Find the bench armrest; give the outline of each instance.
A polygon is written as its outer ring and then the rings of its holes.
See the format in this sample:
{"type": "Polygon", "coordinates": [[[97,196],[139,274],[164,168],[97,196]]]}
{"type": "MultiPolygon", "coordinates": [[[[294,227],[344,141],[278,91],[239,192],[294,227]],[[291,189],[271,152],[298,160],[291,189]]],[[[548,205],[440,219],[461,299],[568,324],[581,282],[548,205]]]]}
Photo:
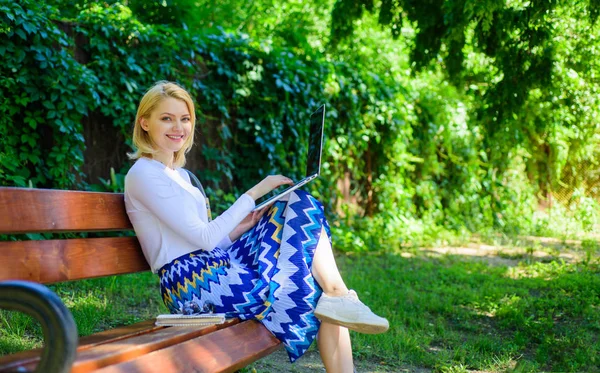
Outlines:
{"type": "Polygon", "coordinates": [[[41,323],[43,331],[45,344],[40,362],[35,372],[48,372],[65,373],[70,372],[75,356],[78,342],[77,327],[70,312],[57,295],[45,286],[37,283],[25,281],[5,281],[0,283],[0,308],[20,311],[31,316],[41,323]]]}

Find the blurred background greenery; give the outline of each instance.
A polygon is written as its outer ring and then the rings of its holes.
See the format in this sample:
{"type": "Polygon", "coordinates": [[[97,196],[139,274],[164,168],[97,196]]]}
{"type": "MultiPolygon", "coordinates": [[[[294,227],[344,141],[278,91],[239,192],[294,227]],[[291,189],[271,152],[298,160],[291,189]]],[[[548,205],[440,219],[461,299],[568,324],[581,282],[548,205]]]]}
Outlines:
{"type": "Polygon", "coordinates": [[[130,148],[132,122],[139,98],[153,82],[163,79],[176,80],[192,92],[198,104],[197,145],[187,164],[207,184],[219,212],[237,195],[269,173],[284,173],[297,178],[303,173],[308,114],[322,102],[328,103],[324,176],[311,188],[336,218],[336,226],[355,249],[395,247],[484,233],[578,236],[592,232],[599,217],[598,116],[597,1],[447,1],[373,0],[251,1],[238,0],[108,1],[2,1],[0,18],[1,55],[0,112],[1,139],[0,178],[1,185],[122,191],[122,177],[130,166],[125,154],[130,148]]]}

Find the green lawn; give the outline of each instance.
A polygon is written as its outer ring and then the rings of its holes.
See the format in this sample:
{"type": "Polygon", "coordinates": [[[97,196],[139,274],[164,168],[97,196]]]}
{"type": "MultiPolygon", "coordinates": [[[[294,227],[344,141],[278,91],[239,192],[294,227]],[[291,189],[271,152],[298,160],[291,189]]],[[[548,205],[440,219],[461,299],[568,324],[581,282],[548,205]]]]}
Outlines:
{"type": "MultiPolygon", "coordinates": [[[[399,253],[370,255],[339,255],[338,261],[347,282],[372,309],[390,319],[391,331],[382,335],[352,334],[356,359],[370,360],[390,367],[406,365],[425,368],[438,372],[466,372],[471,370],[490,372],[537,372],[541,371],[570,372],[600,372],[600,262],[597,251],[573,256],[568,263],[557,256],[562,252],[555,247],[547,250],[547,256],[534,255],[541,249],[526,248],[497,252],[494,257],[442,253],[428,249],[415,249],[399,253]]],[[[160,302],[157,279],[147,273],[52,286],[73,312],[82,336],[110,327],[142,320],[165,310],[160,302]]],[[[0,315],[0,354],[40,345],[40,329],[27,318],[16,313],[3,311],[0,315]]]]}
{"type": "Polygon", "coordinates": [[[445,372],[476,370],[495,372],[510,371],[528,372],[549,371],[598,372],[600,345],[598,334],[600,330],[600,280],[598,262],[593,265],[569,264],[554,261],[525,263],[512,267],[491,264],[455,255],[446,255],[436,258],[418,254],[410,258],[395,255],[354,257],[341,260],[347,282],[357,289],[374,309],[389,317],[392,327],[386,335],[378,336],[354,335],[353,341],[358,356],[375,357],[391,364],[401,362],[445,372]]]}

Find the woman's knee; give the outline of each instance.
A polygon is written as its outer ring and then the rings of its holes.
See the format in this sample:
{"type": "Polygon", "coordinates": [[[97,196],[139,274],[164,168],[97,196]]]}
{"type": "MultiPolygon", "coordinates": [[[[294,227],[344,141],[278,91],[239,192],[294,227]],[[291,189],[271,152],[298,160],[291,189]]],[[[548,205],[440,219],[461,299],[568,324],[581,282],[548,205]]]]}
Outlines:
{"type": "Polygon", "coordinates": [[[298,189],[297,189],[290,194],[295,195],[296,198],[292,199],[292,201],[297,200],[308,200],[312,202],[314,204],[318,206],[322,209],[323,207],[322,203],[315,197],[310,193],[304,190],[298,189]]]}

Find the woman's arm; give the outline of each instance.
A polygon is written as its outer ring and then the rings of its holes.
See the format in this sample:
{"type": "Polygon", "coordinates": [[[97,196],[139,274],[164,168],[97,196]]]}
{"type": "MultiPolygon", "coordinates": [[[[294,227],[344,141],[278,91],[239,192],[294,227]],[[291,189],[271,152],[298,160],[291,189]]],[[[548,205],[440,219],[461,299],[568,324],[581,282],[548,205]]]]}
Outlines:
{"type": "Polygon", "coordinates": [[[254,200],[247,194],[242,195],[231,207],[214,220],[208,223],[201,220],[182,194],[182,190],[173,181],[162,175],[146,172],[128,173],[126,180],[126,185],[129,195],[137,200],[159,220],[193,245],[205,250],[211,250],[218,244],[251,212],[255,205],[254,200]]]}
{"type": "Polygon", "coordinates": [[[229,245],[243,235],[247,231],[257,224],[260,219],[268,209],[265,208],[258,211],[254,211],[245,217],[234,229],[228,236],[230,241],[229,245]]]}

